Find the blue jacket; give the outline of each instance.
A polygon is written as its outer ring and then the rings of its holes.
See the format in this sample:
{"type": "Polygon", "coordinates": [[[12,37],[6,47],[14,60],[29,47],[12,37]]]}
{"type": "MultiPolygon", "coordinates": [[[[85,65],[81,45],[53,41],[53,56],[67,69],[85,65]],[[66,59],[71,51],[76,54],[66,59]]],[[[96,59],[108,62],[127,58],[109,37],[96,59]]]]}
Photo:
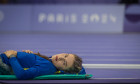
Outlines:
{"type": "MultiPolygon", "coordinates": [[[[3,62],[8,65],[11,66],[14,72],[14,73],[18,79],[30,79],[34,78],[38,76],[45,75],[54,74],[57,70],[56,68],[51,61],[45,59],[34,54],[31,54],[23,52],[17,52],[17,57],[13,57],[9,59],[7,57],[5,54],[1,54],[0,56],[1,56],[3,62]],[[23,69],[26,68],[30,68],[26,70],[23,69]]],[[[86,74],[85,70],[83,67],[82,70],[78,73],[81,74],[86,74]]],[[[60,75],[61,74],[67,74],[63,72],[65,71],[61,71],[60,75]]]]}

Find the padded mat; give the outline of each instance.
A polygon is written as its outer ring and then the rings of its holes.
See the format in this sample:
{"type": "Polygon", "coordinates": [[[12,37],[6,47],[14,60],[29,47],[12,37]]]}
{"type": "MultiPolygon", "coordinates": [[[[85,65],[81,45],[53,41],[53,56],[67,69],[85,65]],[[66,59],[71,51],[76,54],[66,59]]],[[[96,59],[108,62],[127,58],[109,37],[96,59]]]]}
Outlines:
{"type": "MultiPolygon", "coordinates": [[[[52,79],[88,79],[92,77],[92,74],[84,74],[80,75],[72,74],[62,74],[56,75],[58,74],[54,75],[47,75],[39,76],[33,79],[34,80],[39,80],[52,79]]],[[[0,80],[17,80],[16,76],[14,75],[0,75],[0,80]]]]}

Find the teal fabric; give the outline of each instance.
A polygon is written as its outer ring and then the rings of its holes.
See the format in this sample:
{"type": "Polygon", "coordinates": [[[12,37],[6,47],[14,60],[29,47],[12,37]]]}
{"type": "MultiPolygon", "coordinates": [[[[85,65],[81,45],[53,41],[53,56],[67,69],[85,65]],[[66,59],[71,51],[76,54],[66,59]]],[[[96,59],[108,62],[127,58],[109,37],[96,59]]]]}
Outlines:
{"type": "MultiPolygon", "coordinates": [[[[60,80],[69,79],[90,79],[92,76],[92,74],[85,74],[81,75],[67,74],[59,74],[57,75],[45,75],[39,76],[35,78],[31,79],[32,80],[45,80],[43,79],[47,80],[48,78],[48,80],[55,79],[62,79],[60,80]]],[[[14,75],[0,75],[0,80],[17,80],[16,76],[14,75]]]]}

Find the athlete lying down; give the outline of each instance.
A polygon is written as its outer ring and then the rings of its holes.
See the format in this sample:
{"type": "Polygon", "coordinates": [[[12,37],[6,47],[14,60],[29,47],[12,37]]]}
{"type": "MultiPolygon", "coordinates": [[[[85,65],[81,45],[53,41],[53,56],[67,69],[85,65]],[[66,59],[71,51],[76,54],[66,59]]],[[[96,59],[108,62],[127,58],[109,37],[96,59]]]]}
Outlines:
{"type": "Polygon", "coordinates": [[[65,53],[53,55],[54,56],[49,57],[42,55],[39,53],[33,53],[33,51],[27,50],[23,50],[22,52],[18,52],[13,50],[9,50],[1,54],[0,55],[0,74],[3,75],[11,75],[15,74],[18,80],[19,79],[32,79],[38,76],[45,75],[47,75],[54,74],[59,71],[63,71],[63,73],[74,74],[81,72],[79,73],[84,74],[86,74],[85,70],[80,72],[82,68],[83,70],[82,63],[82,59],[76,55],[75,54],[71,54],[65,53]]]}

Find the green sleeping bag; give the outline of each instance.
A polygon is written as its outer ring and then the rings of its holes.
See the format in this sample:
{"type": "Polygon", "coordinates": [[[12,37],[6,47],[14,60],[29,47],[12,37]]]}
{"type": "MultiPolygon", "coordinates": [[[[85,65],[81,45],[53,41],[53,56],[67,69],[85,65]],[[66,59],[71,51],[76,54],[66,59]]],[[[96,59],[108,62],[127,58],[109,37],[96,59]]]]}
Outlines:
{"type": "MultiPolygon", "coordinates": [[[[39,76],[33,79],[34,80],[40,80],[53,79],[63,79],[61,80],[66,79],[88,79],[92,77],[92,74],[84,74],[80,75],[72,74],[61,74],[57,75],[58,74],[54,75],[47,75],[39,76]]],[[[16,76],[14,75],[0,75],[0,80],[17,80],[16,76]]]]}

